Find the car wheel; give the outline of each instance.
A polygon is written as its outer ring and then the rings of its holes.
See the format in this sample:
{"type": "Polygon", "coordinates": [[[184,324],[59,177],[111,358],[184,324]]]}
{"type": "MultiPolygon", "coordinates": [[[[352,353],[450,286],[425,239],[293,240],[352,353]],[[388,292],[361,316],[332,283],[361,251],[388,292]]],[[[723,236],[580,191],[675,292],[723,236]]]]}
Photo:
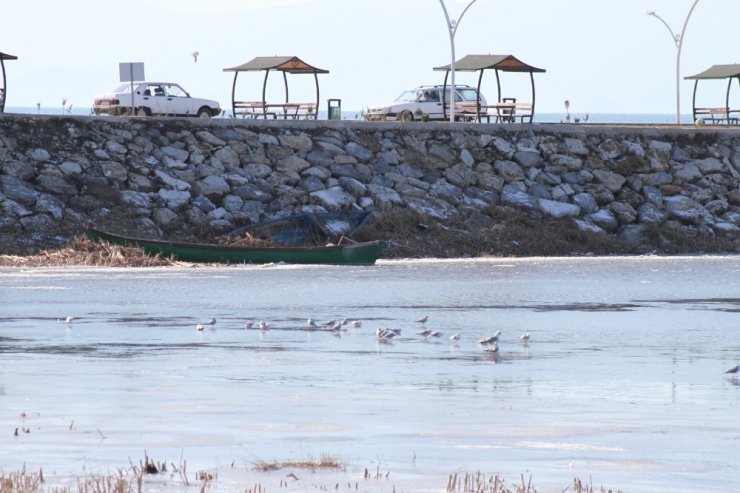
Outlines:
{"type": "Polygon", "coordinates": [[[211,118],[212,114],[209,108],[203,107],[198,110],[197,117],[200,118],[211,118]]]}
{"type": "Polygon", "coordinates": [[[136,116],[151,116],[151,111],[149,108],[143,107],[139,107],[136,111],[136,116]]]}
{"type": "Polygon", "coordinates": [[[400,121],[407,122],[414,121],[414,119],[413,115],[410,111],[406,110],[404,110],[399,114],[398,118],[400,121]]]}

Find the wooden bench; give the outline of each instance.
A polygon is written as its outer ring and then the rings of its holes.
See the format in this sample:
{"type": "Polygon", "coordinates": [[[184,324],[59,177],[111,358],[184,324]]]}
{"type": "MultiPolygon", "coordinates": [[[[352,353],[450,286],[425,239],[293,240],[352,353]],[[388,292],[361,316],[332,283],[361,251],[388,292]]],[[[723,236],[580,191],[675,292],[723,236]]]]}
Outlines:
{"type": "Polygon", "coordinates": [[[233,101],[234,117],[238,117],[255,119],[261,117],[266,118],[269,116],[276,117],[275,113],[267,110],[267,104],[263,101],[233,101]]]}
{"type": "Polygon", "coordinates": [[[703,121],[704,123],[736,125],[739,124],[740,116],[733,116],[733,113],[740,113],[740,110],[731,110],[726,107],[708,107],[706,108],[694,108],[694,118],[695,122],[703,121]]]}
{"type": "Polygon", "coordinates": [[[517,123],[515,122],[524,123],[527,118],[529,123],[532,123],[533,113],[533,105],[529,103],[499,103],[491,106],[496,112],[496,122],[499,123],[517,123]]]}
{"type": "MultiPolygon", "coordinates": [[[[480,115],[477,103],[472,102],[455,103],[455,113],[456,119],[469,122],[478,121],[482,123],[484,119],[490,123],[490,116],[487,112],[487,106],[480,106],[480,115]]],[[[447,104],[448,112],[450,107],[447,104]]]]}
{"type": "Polygon", "coordinates": [[[235,117],[240,116],[243,118],[266,118],[270,117],[274,119],[280,118],[287,119],[316,119],[316,103],[268,103],[261,101],[234,101],[234,107],[235,117]]]}

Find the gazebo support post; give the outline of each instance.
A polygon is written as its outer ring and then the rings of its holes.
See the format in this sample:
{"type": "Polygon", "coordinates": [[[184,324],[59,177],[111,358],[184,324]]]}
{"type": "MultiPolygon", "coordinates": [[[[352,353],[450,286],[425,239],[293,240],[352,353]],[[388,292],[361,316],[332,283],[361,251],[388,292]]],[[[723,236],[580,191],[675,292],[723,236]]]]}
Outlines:
{"type": "Polygon", "coordinates": [[[695,123],[697,122],[696,103],[696,98],[699,79],[696,79],[694,85],[692,103],[692,115],[695,123]]]}
{"type": "Polygon", "coordinates": [[[320,100],[320,95],[318,79],[318,74],[316,70],[314,70],[313,73],[315,82],[316,92],[316,104],[315,108],[314,120],[318,120],[318,116],[320,100]]]}
{"type": "Polygon", "coordinates": [[[4,60],[0,56],[0,66],[2,69],[2,83],[3,81],[2,90],[3,90],[2,99],[0,99],[0,113],[4,113],[5,103],[7,98],[6,75],[4,60]]]}
{"type": "Polygon", "coordinates": [[[448,79],[449,77],[450,71],[446,71],[443,85],[442,98],[443,117],[446,121],[447,117],[446,98],[447,90],[446,92],[448,79]]]}
{"type": "Polygon", "coordinates": [[[268,70],[265,70],[265,76],[263,82],[262,99],[263,115],[266,120],[267,117],[266,96],[266,92],[267,82],[270,71],[270,69],[266,69],[268,70]]]}
{"type": "Polygon", "coordinates": [[[532,102],[532,106],[529,119],[529,123],[532,123],[535,112],[536,95],[534,79],[533,72],[531,71],[529,72],[530,76],[531,88],[532,102]]]}
{"type": "Polygon", "coordinates": [[[232,114],[235,119],[236,117],[236,109],[235,92],[236,84],[239,71],[235,71],[234,73],[234,77],[232,85],[232,114]]]}
{"type": "Polygon", "coordinates": [[[733,78],[729,78],[728,81],[727,89],[726,94],[726,102],[725,107],[727,111],[727,119],[728,125],[730,122],[730,113],[729,115],[730,107],[730,94],[732,83],[733,78]]]}
{"type": "Polygon", "coordinates": [[[285,103],[287,104],[289,101],[289,92],[287,76],[287,72],[283,71],[283,75],[285,94],[285,103]]]}
{"type": "Polygon", "coordinates": [[[476,103],[477,115],[477,121],[481,124],[481,112],[480,114],[481,108],[481,88],[483,76],[485,69],[481,69],[478,80],[477,91],[477,99],[476,103]]]}
{"type": "Polygon", "coordinates": [[[499,73],[498,69],[495,69],[495,74],[497,86],[497,102],[500,103],[502,102],[501,95],[501,86],[499,73]]]}

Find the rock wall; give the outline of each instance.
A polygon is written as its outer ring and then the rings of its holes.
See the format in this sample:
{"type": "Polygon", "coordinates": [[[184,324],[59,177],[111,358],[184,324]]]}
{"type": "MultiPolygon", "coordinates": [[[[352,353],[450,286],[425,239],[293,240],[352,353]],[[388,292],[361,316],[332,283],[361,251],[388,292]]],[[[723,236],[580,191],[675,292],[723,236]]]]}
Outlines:
{"type": "Polygon", "coordinates": [[[669,225],[702,234],[740,236],[740,130],[709,128],[673,128],[559,125],[487,125],[431,123],[309,122],[110,118],[0,115],[0,235],[16,238],[18,245],[38,245],[54,240],[62,241],[89,222],[127,215],[141,235],[182,235],[190,232],[221,233],[245,224],[303,211],[353,209],[376,211],[392,208],[410,208],[441,220],[490,214],[493,205],[502,205],[574,220],[581,229],[615,235],[627,242],[639,242],[647,225],[669,225]]]}

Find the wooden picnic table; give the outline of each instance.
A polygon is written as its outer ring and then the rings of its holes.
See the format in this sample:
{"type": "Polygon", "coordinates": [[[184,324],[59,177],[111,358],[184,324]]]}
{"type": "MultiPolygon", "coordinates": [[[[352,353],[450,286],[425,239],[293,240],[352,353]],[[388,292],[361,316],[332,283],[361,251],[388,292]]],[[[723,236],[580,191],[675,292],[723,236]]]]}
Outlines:
{"type": "Polygon", "coordinates": [[[484,121],[490,123],[492,117],[495,123],[513,123],[518,119],[523,123],[526,118],[532,119],[532,105],[528,103],[503,102],[479,106],[475,103],[457,103],[455,106],[457,113],[465,119],[474,120],[479,118],[480,123],[484,121]]]}
{"type": "Polygon", "coordinates": [[[316,119],[316,107],[315,103],[267,103],[263,101],[234,101],[235,116],[241,115],[244,118],[251,118],[255,119],[272,117],[274,119],[280,118],[287,119],[316,119]]]}
{"type": "Polygon", "coordinates": [[[694,108],[694,115],[696,121],[701,120],[706,123],[736,125],[740,122],[740,110],[733,110],[727,107],[709,107],[707,108],[694,108]],[[738,115],[733,116],[734,112],[738,115]]]}

